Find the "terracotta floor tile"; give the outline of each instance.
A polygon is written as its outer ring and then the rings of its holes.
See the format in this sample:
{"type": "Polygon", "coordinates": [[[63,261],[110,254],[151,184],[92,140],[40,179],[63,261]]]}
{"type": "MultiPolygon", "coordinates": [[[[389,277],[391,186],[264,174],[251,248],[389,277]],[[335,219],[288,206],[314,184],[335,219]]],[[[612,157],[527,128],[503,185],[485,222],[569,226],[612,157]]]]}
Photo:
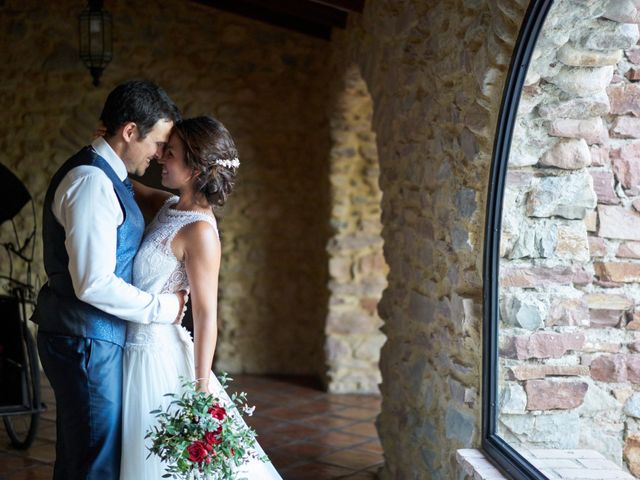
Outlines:
{"type": "Polygon", "coordinates": [[[361,470],[378,464],[383,461],[382,455],[363,450],[355,449],[350,449],[346,450],[341,450],[319,458],[320,461],[340,466],[354,470],[361,470]]]}
{"type": "MultiPolygon", "coordinates": [[[[230,385],[230,392],[247,391],[249,404],[257,406],[254,417],[246,417],[247,423],[258,431],[258,440],[284,479],[302,479],[325,480],[337,478],[366,479],[375,478],[376,468],[368,463],[382,463],[382,452],[374,425],[374,420],[379,411],[380,397],[365,395],[333,395],[322,392],[315,381],[306,379],[244,375],[239,375],[230,385]]],[[[49,480],[52,475],[52,464],[55,453],[55,402],[50,387],[44,382],[42,399],[48,403],[48,410],[40,417],[40,426],[35,442],[29,450],[17,451],[11,448],[5,432],[0,428],[0,480],[49,480]]]]}
{"type": "Polygon", "coordinates": [[[282,423],[272,429],[272,433],[282,435],[290,438],[293,440],[297,439],[302,440],[313,437],[314,438],[323,433],[323,430],[298,423],[282,423]]]}
{"type": "Polygon", "coordinates": [[[11,475],[11,480],[50,480],[53,475],[53,466],[39,466],[25,469],[11,475]]]}
{"type": "Polygon", "coordinates": [[[311,463],[297,466],[287,469],[285,469],[280,473],[284,480],[310,480],[329,479],[340,478],[353,472],[352,471],[338,466],[321,463],[311,463]]]}
{"type": "Polygon", "coordinates": [[[348,432],[365,436],[368,436],[373,438],[377,438],[377,431],[375,425],[370,421],[366,421],[364,422],[360,422],[349,426],[343,430],[348,432]]]}
{"type": "Polygon", "coordinates": [[[342,417],[330,416],[315,416],[303,419],[305,425],[307,425],[327,430],[332,429],[344,429],[358,421],[342,417]]]}
{"type": "Polygon", "coordinates": [[[16,471],[24,469],[28,467],[38,466],[42,466],[42,463],[22,456],[16,456],[8,454],[0,454],[0,475],[5,475],[11,473],[15,473],[16,471]]]}
{"type": "Polygon", "coordinates": [[[375,409],[356,407],[349,407],[337,410],[335,414],[337,416],[359,420],[369,420],[374,421],[379,412],[375,409]]]}
{"type": "Polygon", "coordinates": [[[333,446],[337,448],[350,448],[370,441],[369,437],[364,437],[359,435],[355,435],[341,431],[327,431],[308,440],[308,441],[323,444],[329,446],[333,446]]]}
{"type": "Polygon", "coordinates": [[[345,395],[332,395],[331,401],[337,403],[345,404],[346,405],[359,407],[370,408],[380,410],[381,396],[375,395],[343,394],[345,395]]]}
{"type": "Polygon", "coordinates": [[[376,439],[363,444],[358,447],[360,449],[370,451],[374,453],[382,454],[383,453],[383,449],[380,443],[380,442],[376,437],[376,439]]]}
{"type": "Polygon", "coordinates": [[[297,442],[288,444],[277,448],[273,451],[279,454],[283,453],[287,454],[292,458],[301,460],[306,459],[314,459],[335,451],[340,448],[335,446],[322,444],[323,443],[309,442],[297,442]]]}
{"type": "Polygon", "coordinates": [[[377,475],[374,471],[370,471],[369,470],[365,471],[361,471],[344,477],[341,477],[345,480],[373,480],[377,479],[377,475]]]}

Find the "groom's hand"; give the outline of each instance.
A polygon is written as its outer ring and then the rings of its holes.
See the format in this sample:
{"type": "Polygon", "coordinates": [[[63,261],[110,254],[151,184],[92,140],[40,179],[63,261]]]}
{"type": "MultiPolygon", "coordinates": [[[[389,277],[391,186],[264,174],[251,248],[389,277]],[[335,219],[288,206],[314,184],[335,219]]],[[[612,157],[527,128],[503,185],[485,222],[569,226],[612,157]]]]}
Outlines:
{"type": "Polygon", "coordinates": [[[187,308],[187,303],[189,294],[189,290],[181,290],[176,293],[180,306],[179,314],[178,315],[173,323],[176,324],[181,324],[186,312],[187,308]]]}

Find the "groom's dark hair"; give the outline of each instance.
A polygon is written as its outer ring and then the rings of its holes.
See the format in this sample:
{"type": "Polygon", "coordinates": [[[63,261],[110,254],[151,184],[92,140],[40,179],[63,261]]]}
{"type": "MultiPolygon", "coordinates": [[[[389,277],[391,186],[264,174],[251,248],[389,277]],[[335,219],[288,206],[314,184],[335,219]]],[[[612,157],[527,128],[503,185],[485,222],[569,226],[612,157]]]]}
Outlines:
{"type": "Polygon", "coordinates": [[[144,138],[147,134],[159,120],[164,120],[176,122],[181,118],[178,108],[162,88],[150,81],[135,80],[126,82],[119,85],[111,91],[106,100],[100,119],[104,125],[107,137],[113,136],[122,125],[128,122],[136,122],[140,138],[144,138]]]}

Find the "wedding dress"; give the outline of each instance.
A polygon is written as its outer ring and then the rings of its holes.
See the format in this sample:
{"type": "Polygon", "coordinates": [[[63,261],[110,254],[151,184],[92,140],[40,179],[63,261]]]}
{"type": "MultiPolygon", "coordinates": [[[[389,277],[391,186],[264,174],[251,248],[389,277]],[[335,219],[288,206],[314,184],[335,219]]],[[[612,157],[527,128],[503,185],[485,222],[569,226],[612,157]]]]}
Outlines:
{"type": "MultiPolygon", "coordinates": [[[[164,393],[178,393],[181,387],[180,376],[195,380],[193,342],[187,330],[183,326],[162,324],[141,324],[129,322],[124,352],[123,393],[123,427],[121,469],[120,480],[159,480],[165,472],[164,465],[155,455],[147,458],[150,441],[144,438],[146,432],[155,422],[155,417],[148,412],[161,406],[165,407],[170,400],[164,393]]],[[[175,292],[189,285],[184,265],[177,260],[171,251],[171,243],[176,234],[183,226],[198,221],[206,221],[217,231],[216,221],[213,217],[197,212],[183,211],[172,208],[178,202],[178,197],[171,197],[164,205],[145,231],[145,236],[134,261],[133,270],[133,284],[142,290],[152,293],[175,292]]],[[[237,477],[257,480],[282,479],[270,462],[263,462],[257,459],[253,459],[238,470],[237,477]]],[[[230,402],[229,397],[213,374],[210,375],[209,390],[214,396],[223,398],[225,402],[230,402]]],[[[263,450],[256,444],[257,454],[264,455],[263,450]]]]}

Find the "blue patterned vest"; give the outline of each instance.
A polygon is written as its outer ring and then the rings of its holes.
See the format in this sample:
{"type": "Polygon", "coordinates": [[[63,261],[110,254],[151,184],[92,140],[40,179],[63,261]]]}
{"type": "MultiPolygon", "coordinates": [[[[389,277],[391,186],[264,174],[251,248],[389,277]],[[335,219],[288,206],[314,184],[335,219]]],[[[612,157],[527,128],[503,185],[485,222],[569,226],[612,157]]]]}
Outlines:
{"type": "MultiPolygon", "coordinates": [[[[72,168],[83,165],[88,165],[100,168],[112,182],[123,212],[124,221],[117,229],[117,243],[115,275],[131,284],[133,260],[141,241],[144,230],[144,219],[131,193],[105,160],[89,147],[85,147],[61,166],[52,179],[44,199],[43,231],[44,264],[48,280],[39,293],[36,308],[32,320],[38,323],[40,332],[91,338],[107,341],[123,346],[126,338],[126,322],[79,300],[74,293],[71,277],[68,270],[69,259],[65,246],[65,232],[54,216],[51,209],[56,189],[64,177],[72,168]]],[[[102,252],[93,252],[96,256],[102,252]]]]}

